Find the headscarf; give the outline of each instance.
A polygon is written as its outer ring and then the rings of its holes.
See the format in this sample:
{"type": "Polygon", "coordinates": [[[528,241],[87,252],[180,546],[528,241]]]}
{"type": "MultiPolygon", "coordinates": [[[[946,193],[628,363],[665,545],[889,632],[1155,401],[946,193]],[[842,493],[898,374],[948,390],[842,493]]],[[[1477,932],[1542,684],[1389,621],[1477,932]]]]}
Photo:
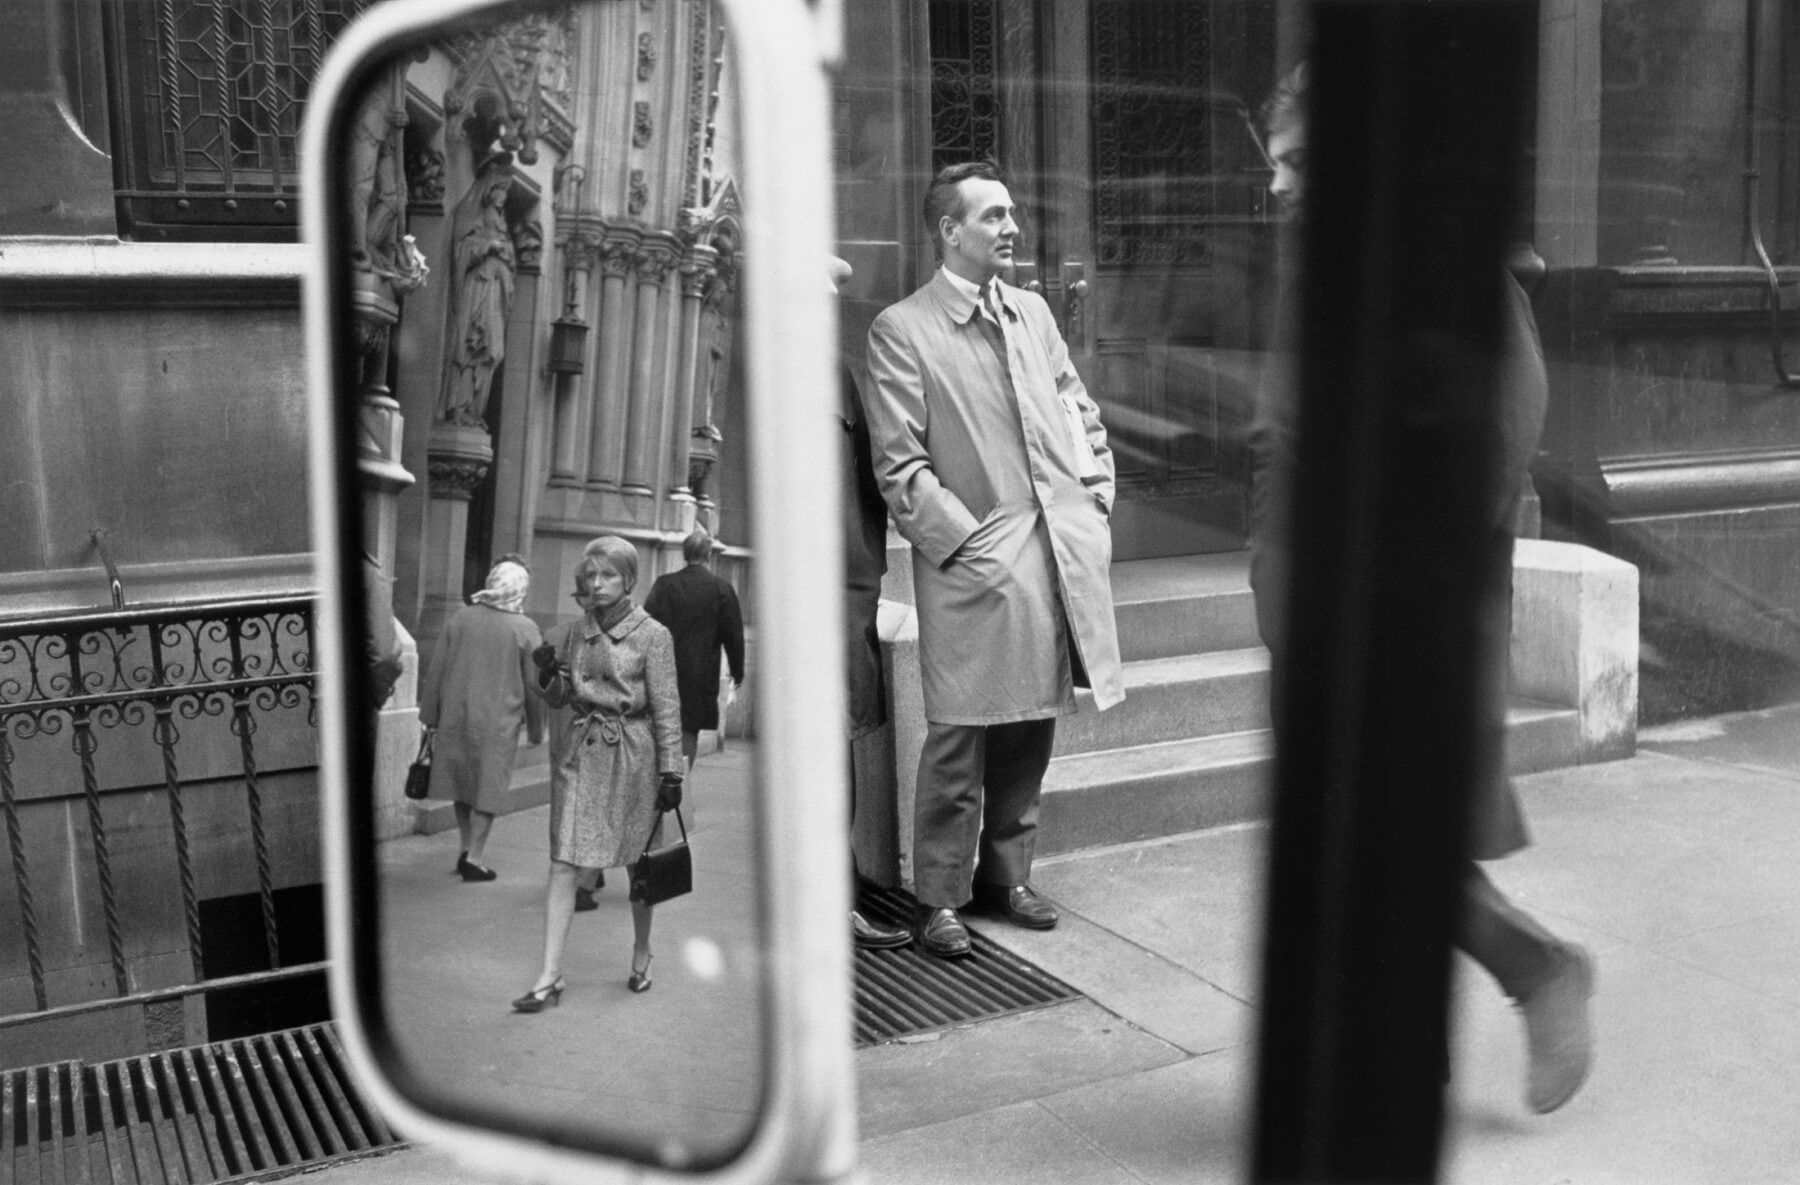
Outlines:
{"type": "Polygon", "coordinates": [[[526,569],[517,563],[504,560],[494,565],[488,574],[485,588],[471,595],[472,602],[486,605],[505,612],[522,613],[524,602],[529,586],[529,575],[526,569]]]}

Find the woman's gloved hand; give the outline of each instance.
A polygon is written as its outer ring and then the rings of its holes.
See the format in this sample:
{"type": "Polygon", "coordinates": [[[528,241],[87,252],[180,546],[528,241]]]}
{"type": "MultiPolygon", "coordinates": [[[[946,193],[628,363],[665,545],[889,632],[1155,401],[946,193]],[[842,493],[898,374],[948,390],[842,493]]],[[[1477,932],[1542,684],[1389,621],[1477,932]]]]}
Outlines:
{"type": "Polygon", "coordinates": [[[664,812],[676,809],[682,804],[682,776],[678,774],[664,773],[660,777],[655,803],[655,807],[658,812],[664,812]]]}
{"type": "Polygon", "coordinates": [[[547,687],[553,679],[558,668],[557,652],[553,645],[547,642],[541,644],[532,651],[531,657],[538,669],[538,679],[541,687],[547,687]]]}

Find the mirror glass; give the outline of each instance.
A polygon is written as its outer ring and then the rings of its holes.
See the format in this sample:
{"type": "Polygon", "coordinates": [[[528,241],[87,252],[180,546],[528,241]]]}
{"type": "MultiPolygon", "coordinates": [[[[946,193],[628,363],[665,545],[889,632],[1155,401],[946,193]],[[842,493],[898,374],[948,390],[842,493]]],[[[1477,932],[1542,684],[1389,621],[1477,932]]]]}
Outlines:
{"type": "Polygon", "coordinates": [[[734,145],[731,54],[721,13],[710,3],[615,3],[509,10],[501,21],[441,27],[372,70],[343,135],[336,240],[356,389],[372,672],[379,708],[376,773],[367,823],[375,835],[380,995],[394,1078],[431,1112],[470,1115],[562,1143],[621,1148],[668,1164],[699,1165],[727,1155],[749,1135],[763,1080],[758,895],[752,832],[755,634],[746,419],[739,318],[740,204],[734,145]],[[628,900],[630,868],[648,846],[677,841],[691,835],[692,891],[649,909],[628,900]],[[429,796],[409,798],[408,777],[429,737],[429,796]],[[680,820],[657,809],[671,794],[680,777],[680,820]]]}

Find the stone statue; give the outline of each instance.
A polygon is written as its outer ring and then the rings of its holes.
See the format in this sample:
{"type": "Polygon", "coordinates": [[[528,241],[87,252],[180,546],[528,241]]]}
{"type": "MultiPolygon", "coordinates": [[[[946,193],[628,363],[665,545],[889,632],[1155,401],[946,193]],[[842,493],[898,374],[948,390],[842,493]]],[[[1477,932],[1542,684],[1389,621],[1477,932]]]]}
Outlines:
{"type": "Polygon", "coordinates": [[[511,158],[503,155],[486,162],[454,214],[451,239],[452,280],[447,364],[439,419],[472,427],[486,427],[484,414],[493,376],[504,357],[506,328],[513,298],[516,255],[504,208],[511,183],[511,158]]]}

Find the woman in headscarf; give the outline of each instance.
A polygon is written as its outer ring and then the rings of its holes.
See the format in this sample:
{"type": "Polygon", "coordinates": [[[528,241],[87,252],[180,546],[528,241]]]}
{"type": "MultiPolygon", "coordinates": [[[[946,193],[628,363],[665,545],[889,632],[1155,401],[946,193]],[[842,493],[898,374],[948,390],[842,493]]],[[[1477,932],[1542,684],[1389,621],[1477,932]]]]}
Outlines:
{"type": "Polygon", "coordinates": [[[533,746],[543,740],[545,713],[543,701],[526,691],[536,678],[531,653],[541,643],[538,628],[522,611],[530,577],[520,563],[504,559],[491,569],[484,588],[448,620],[420,694],[420,720],[432,736],[432,795],[453,798],[462,846],[456,869],[465,881],[491,881],[498,875],[484,863],[484,849],[499,803],[511,780],[521,726],[533,746]]]}
{"type": "MultiPolygon", "coordinates": [[[[553,627],[535,654],[538,686],[549,705],[570,710],[555,713],[551,749],[550,867],[547,887],[543,963],[530,991],[512,1002],[518,1012],[538,1012],[559,1002],[563,990],[562,955],[574,909],[578,874],[585,869],[618,867],[636,860],[660,825],[661,814],[679,806],[684,766],[673,642],[668,630],[631,601],[638,568],[635,546],[613,535],[590,542],[576,573],[576,598],[585,610],[583,618],[553,627]]],[[[635,993],[650,989],[652,906],[632,900],[634,939],[628,988],[635,993]]]]}

